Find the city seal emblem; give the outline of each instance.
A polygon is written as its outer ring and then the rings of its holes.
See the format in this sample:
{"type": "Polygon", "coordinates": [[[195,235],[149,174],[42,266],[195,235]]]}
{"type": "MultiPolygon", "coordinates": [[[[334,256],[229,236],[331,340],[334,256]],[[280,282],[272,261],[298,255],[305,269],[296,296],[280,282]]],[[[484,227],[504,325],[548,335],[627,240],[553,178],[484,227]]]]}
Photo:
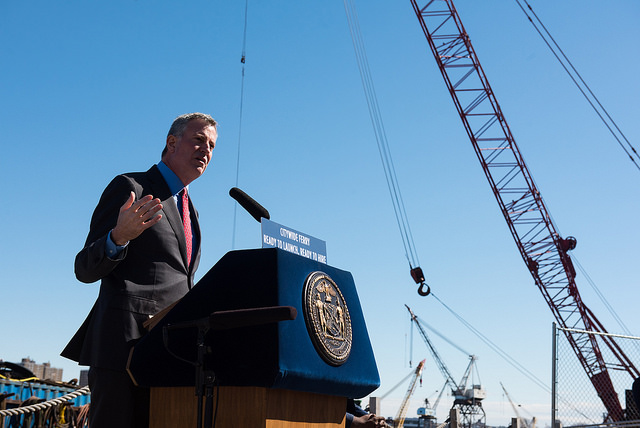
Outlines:
{"type": "Polygon", "coordinates": [[[334,366],[339,366],[346,362],[351,352],[352,340],[352,330],[349,312],[344,298],[336,283],[324,272],[317,271],[310,273],[306,280],[303,293],[303,311],[307,329],[316,350],[325,362],[334,366]]]}

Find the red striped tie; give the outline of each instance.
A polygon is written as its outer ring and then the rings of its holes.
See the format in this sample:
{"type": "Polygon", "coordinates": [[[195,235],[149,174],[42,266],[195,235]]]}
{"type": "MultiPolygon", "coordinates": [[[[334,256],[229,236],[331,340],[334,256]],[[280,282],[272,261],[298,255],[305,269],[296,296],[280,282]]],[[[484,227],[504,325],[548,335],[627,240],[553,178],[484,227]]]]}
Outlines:
{"type": "Polygon", "coordinates": [[[192,254],[192,237],[191,224],[189,212],[189,201],[187,192],[187,188],[185,187],[182,192],[182,212],[183,224],[186,241],[187,258],[188,266],[190,265],[192,254]]]}

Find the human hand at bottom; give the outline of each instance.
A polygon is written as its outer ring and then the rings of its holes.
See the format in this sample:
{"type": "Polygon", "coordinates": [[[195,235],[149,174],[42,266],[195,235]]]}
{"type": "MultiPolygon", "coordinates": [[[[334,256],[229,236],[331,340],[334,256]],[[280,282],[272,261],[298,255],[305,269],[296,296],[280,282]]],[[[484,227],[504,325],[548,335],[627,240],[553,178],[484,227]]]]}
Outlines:
{"type": "Polygon", "coordinates": [[[354,417],[351,427],[355,428],[358,427],[364,427],[368,428],[375,427],[387,427],[384,417],[380,416],[376,416],[375,414],[368,414],[358,417],[354,417]]]}

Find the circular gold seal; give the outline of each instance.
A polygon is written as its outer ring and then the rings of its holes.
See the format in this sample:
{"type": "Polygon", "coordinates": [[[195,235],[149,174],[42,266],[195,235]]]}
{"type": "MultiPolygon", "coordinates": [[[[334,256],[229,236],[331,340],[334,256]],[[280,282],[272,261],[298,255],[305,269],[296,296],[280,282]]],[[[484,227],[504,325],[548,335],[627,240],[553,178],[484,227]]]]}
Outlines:
{"type": "Polygon", "coordinates": [[[303,293],[303,312],[308,332],[316,350],[326,363],[337,366],[345,363],[350,354],[352,343],[352,330],[349,312],[343,296],[335,282],[324,272],[317,271],[310,273],[306,280],[303,293]]]}

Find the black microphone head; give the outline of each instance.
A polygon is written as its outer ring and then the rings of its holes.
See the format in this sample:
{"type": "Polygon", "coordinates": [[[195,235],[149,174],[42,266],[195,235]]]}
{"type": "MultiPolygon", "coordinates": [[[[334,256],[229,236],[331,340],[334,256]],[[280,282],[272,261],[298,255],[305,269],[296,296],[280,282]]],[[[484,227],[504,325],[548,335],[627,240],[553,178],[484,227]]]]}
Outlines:
{"type": "Polygon", "coordinates": [[[239,188],[234,187],[229,190],[229,195],[234,199],[250,214],[260,223],[262,217],[263,218],[270,219],[270,214],[265,208],[239,188]]]}

